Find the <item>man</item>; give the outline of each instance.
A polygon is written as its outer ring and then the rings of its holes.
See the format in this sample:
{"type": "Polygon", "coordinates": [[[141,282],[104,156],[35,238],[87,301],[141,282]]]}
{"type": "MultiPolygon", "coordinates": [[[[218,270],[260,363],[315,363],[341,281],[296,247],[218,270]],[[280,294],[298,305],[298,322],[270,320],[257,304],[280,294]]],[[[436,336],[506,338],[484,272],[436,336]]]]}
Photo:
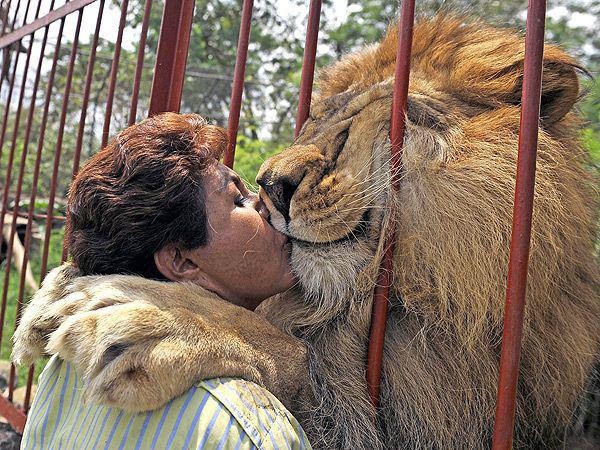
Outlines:
{"type": "MultiPolygon", "coordinates": [[[[83,311],[97,308],[84,300],[64,303],[70,281],[78,275],[135,274],[159,280],[184,282],[201,293],[198,302],[222,302],[222,309],[235,308],[240,321],[253,320],[266,331],[264,342],[254,342],[245,354],[250,361],[266,351],[280,348],[280,358],[263,371],[266,378],[272,370],[289,371],[289,385],[281,387],[286,392],[301,385],[295,377],[304,376],[305,348],[297,341],[250,312],[263,300],[292,286],[295,282],[288,261],[287,239],[268,224],[268,214],[256,195],[250,193],[235,173],[218,162],[217,158],[227,143],[223,129],[208,125],[200,116],[166,113],[143,121],[124,130],[110,144],[95,155],[77,177],[70,189],[66,237],[74,265],[51,272],[25,312],[15,336],[13,359],[24,364],[40,356],[57,321],[67,313],[60,308],[76,304],[83,311]]],[[[236,448],[311,448],[304,433],[296,420],[274,395],[255,384],[238,378],[216,378],[195,383],[193,387],[162,407],[137,414],[88,400],[81,387],[91,368],[76,368],[54,355],[40,376],[38,393],[33,402],[22,443],[23,449],[54,448],[236,448]]],[[[225,375],[231,352],[217,343],[210,354],[222,359],[225,375]]],[[[124,349],[112,348],[95,358],[101,365],[112,361],[124,349]]],[[[204,326],[207,330],[207,346],[218,340],[210,338],[220,331],[213,325],[190,322],[190,326],[204,326]]],[[[150,342],[144,358],[160,358],[162,348],[150,342]]],[[[115,305],[113,310],[116,333],[120,315],[128,305],[115,305]]],[[[169,379],[156,380],[156,389],[170,391],[169,379]]],[[[129,367],[126,376],[148,376],[129,367]]],[[[173,377],[179,379],[186,375],[173,366],[173,377]]],[[[68,338],[75,340],[83,329],[74,331],[68,338]]],[[[178,306],[176,297],[168,306],[178,306]]]]}

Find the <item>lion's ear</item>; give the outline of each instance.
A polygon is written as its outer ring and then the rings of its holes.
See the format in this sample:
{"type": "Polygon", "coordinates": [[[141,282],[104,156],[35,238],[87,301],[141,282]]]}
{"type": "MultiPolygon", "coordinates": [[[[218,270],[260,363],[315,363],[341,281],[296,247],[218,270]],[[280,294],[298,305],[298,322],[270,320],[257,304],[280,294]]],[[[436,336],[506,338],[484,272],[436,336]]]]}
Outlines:
{"type": "MultiPolygon", "coordinates": [[[[572,109],[578,98],[579,92],[579,86],[578,71],[584,70],[573,62],[569,57],[561,55],[558,51],[550,51],[551,55],[544,57],[543,67],[540,118],[543,125],[551,125],[560,120],[572,109]]],[[[516,104],[520,104],[521,100],[524,62],[522,60],[515,69],[519,72],[518,82],[514,86],[512,92],[510,101],[516,104]]]]}
{"type": "MultiPolygon", "coordinates": [[[[462,96],[470,100],[480,101],[484,97],[515,105],[520,105],[523,81],[525,44],[521,38],[501,30],[493,30],[488,33],[491,37],[480,36],[471,43],[464,46],[459,50],[450,75],[452,88],[462,96]]],[[[578,72],[585,72],[569,55],[555,45],[547,44],[544,48],[541,106],[540,117],[543,125],[549,126],[563,118],[573,107],[579,95],[579,87],[578,72]]]]}

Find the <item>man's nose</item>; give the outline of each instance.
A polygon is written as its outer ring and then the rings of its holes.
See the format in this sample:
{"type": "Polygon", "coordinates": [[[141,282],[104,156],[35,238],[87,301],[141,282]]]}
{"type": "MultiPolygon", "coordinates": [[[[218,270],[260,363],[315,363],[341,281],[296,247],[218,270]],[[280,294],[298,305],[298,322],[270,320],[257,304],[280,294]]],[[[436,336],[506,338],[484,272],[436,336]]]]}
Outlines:
{"type": "Polygon", "coordinates": [[[291,200],[301,180],[297,181],[291,179],[285,176],[280,176],[274,177],[270,171],[266,171],[257,179],[257,183],[263,188],[275,207],[284,217],[287,222],[289,219],[289,213],[291,200]]]}
{"type": "Polygon", "coordinates": [[[266,220],[268,220],[270,216],[270,213],[267,207],[260,197],[256,194],[252,194],[252,205],[257,212],[266,220]]]}

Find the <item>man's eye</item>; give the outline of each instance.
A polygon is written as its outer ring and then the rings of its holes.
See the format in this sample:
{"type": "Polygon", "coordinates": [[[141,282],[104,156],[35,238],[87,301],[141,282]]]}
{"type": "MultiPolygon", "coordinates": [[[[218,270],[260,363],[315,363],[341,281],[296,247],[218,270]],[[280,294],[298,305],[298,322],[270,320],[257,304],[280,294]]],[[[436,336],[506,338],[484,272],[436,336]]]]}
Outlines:
{"type": "Polygon", "coordinates": [[[239,207],[245,207],[247,204],[249,200],[248,198],[242,196],[238,196],[234,201],[234,204],[239,207]]]}

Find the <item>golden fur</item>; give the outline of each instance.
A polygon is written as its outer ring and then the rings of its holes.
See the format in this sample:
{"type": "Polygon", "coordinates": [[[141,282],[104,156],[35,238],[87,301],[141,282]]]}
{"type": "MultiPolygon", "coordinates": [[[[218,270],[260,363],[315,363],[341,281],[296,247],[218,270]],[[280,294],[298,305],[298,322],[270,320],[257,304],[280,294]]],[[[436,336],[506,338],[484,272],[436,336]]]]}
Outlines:
{"type": "MultiPolygon", "coordinates": [[[[293,237],[292,264],[300,282],[299,288],[264,303],[260,312],[278,326],[303,340],[310,350],[310,372],[315,399],[312,411],[294,410],[317,448],[487,448],[493,424],[514,188],[524,47],[522,35],[457,18],[440,17],[419,23],[415,29],[401,189],[392,196],[389,166],[389,120],[397,30],[393,27],[381,43],[348,56],[322,72],[310,117],[293,146],[264,163],[259,178],[276,227],[293,237]],[[397,224],[393,285],[385,347],[381,407],[378,417],[369,403],[364,379],[372,294],[384,237],[391,221],[397,224]],[[282,182],[294,187],[285,215],[279,208],[282,182]]],[[[598,201],[596,181],[586,169],[587,158],[578,141],[578,121],[572,110],[579,92],[575,62],[557,47],[546,44],[535,200],[514,448],[555,447],[570,434],[576,408],[584,408],[584,388],[589,381],[600,350],[600,278],[594,247],[597,237],[598,201]]],[[[171,325],[172,334],[190,346],[198,339],[194,330],[171,325]]],[[[123,295],[134,300],[147,280],[128,279],[134,290],[122,284],[123,295]]],[[[175,360],[203,376],[196,354],[175,360]]],[[[138,337],[148,334],[133,318],[123,336],[138,337]]],[[[160,296],[162,288],[145,289],[144,300],[153,304],[160,296]]],[[[114,361],[119,361],[139,347],[134,345],[114,361]]],[[[144,370],[159,370],[138,359],[144,370]]],[[[91,298],[102,298],[91,289],[91,298]]],[[[98,377],[111,375],[101,370],[98,377]]],[[[50,345],[60,353],[60,345],[50,345]]]]}

